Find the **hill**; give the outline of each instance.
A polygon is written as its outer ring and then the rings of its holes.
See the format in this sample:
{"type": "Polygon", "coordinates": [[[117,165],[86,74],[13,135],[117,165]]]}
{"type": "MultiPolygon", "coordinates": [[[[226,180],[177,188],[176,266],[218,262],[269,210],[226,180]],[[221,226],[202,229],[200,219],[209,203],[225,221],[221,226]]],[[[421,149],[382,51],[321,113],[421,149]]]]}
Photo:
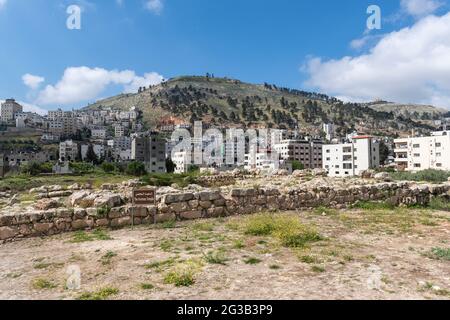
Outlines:
{"type": "MultiPolygon", "coordinates": [[[[393,136],[407,132],[414,128],[420,132],[434,129],[430,120],[441,117],[442,110],[428,106],[420,112],[415,113],[416,107],[412,108],[410,113],[398,112],[398,108],[393,105],[345,103],[335,98],[320,94],[285,88],[269,84],[251,84],[232,79],[194,76],[185,76],[172,79],[159,85],[139,89],[137,94],[123,94],[100,101],[85,107],[91,109],[109,107],[125,109],[135,106],[142,110],[145,121],[151,127],[162,125],[168,119],[189,122],[199,120],[212,125],[238,127],[298,128],[306,134],[320,134],[323,123],[333,122],[337,127],[338,135],[355,130],[365,133],[393,136]]],[[[403,110],[408,110],[409,106],[403,106],[403,110]]]]}

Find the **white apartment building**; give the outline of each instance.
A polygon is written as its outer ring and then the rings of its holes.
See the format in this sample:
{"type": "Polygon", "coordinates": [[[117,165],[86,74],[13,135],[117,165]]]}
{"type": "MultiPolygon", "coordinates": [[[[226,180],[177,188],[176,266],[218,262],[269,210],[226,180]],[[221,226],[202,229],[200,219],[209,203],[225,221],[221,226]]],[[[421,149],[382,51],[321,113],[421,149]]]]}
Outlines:
{"type": "Polygon", "coordinates": [[[254,169],[259,170],[266,172],[271,172],[280,169],[280,161],[277,159],[273,159],[272,154],[267,152],[265,153],[257,153],[251,152],[245,155],[245,161],[244,170],[250,170],[254,169]]]}
{"type": "Polygon", "coordinates": [[[4,122],[15,120],[15,115],[18,113],[22,113],[24,108],[13,99],[8,99],[3,103],[1,105],[1,120],[4,122]]]}
{"type": "Polygon", "coordinates": [[[395,161],[399,170],[410,171],[419,171],[429,169],[446,170],[450,170],[450,131],[442,131],[438,132],[434,132],[428,137],[413,137],[394,140],[395,148],[394,147],[395,161]]]}
{"type": "Polygon", "coordinates": [[[354,136],[350,143],[338,144],[323,145],[323,168],[327,171],[329,176],[336,177],[340,177],[359,176],[363,171],[376,168],[380,166],[379,142],[372,137],[368,136],[354,136]]]}
{"type": "Polygon", "coordinates": [[[189,168],[194,164],[194,159],[193,152],[191,151],[179,151],[181,152],[176,152],[172,154],[172,162],[174,163],[175,167],[174,173],[180,174],[188,172],[189,168]]]}
{"type": "Polygon", "coordinates": [[[68,141],[61,142],[59,148],[59,158],[61,162],[69,161],[73,161],[77,159],[78,157],[78,144],[74,142],[71,140],[66,140],[68,141]]]}

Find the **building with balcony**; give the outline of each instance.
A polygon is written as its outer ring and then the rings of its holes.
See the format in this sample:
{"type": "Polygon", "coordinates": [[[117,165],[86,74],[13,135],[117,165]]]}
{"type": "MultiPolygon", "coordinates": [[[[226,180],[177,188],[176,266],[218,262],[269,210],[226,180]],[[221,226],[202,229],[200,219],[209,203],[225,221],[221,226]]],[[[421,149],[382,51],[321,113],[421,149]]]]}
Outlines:
{"type": "Polygon", "coordinates": [[[433,132],[429,137],[413,137],[394,140],[395,148],[394,146],[395,160],[398,170],[415,172],[428,169],[445,170],[450,170],[450,131],[441,131],[437,132],[433,132]]]}
{"type": "Polygon", "coordinates": [[[323,145],[323,168],[327,171],[329,176],[336,177],[340,177],[359,176],[363,171],[376,168],[380,166],[379,142],[371,136],[354,136],[349,143],[339,144],[323,145]]]}

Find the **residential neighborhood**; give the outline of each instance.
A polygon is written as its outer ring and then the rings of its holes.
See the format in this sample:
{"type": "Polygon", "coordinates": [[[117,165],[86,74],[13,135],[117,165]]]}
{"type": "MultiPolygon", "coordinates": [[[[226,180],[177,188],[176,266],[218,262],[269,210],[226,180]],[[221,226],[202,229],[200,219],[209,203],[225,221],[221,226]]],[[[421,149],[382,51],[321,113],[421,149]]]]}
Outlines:
{"type": "MultiPolygon", "coordinates": [[[[414,136],[396,139],[381,137],[360,135],[356,132],[340,138],[335,136],[333,123],[323,125],[323,136],[302,136],[294,130],[271,129],[265,147],[258,143],[256,147],[236,140],[229,141],[226,128],[217,128],[223,132],[222,143],[212,156],[204,152],[213,145],[210,139],[192,139],[189,150],[182,149],[172,153],[173,148],[183,139],[173,140],[166,125],[148,130],[141,121],[141,112],[135,106],[126,111],[107,108],[95,111],[74,110],[70,111],[57,110],[48,112],[46,116],[23,112],[23,107],[13,99],[7,99],[1,106],[1,121],[6,133],[12,132],[18,134],[22,132],[40,135],[39,144],[58,146],[55,151],[13,150],[3,153],[3,173],[19,170],[20,165],[49,162],[62,164],[80,161],[99,164],[103,162],[120,163],[129,163],[135,161],[143,163],[148,173],[167,173],[166,161],[174,162],[174,173],[186,173],[193,167],[213,168],[222,171],[238,169],[257,170],[268,173],[283,169],[291,172],[297,169],[324,169],[331,177],[343,177],[360,176],[365,170],[389,167],[401,171],[410,171],[415,172],[428,169],[450,170],[450,131],[433,131],[427,136],[414,136]],[[388,154],[380,155],[380,143],[385,144],[386,138],[390,142],[388,154]],[[196,143],[200,143],[200,163],[195,152],[196,143]],[[388,159],[395,159],[393,164],[388,159]]],[[[171,129],[191,130],[191,125],[186,124],[182,125],[178,124],[171,129]]]]}

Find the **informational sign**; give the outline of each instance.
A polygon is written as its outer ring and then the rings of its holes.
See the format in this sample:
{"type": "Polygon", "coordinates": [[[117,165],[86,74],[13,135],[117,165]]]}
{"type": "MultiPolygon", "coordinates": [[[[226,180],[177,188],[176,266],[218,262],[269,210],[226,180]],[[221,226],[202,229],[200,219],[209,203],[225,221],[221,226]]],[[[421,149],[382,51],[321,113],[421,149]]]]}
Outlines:
{"type": "Polygon", "coordinates": [[[156,203],[156,189],[154,188],[144,188],[142,189],[137,189],[133,191],[133,204],[136,205],[151,205],[156,203]]]}

